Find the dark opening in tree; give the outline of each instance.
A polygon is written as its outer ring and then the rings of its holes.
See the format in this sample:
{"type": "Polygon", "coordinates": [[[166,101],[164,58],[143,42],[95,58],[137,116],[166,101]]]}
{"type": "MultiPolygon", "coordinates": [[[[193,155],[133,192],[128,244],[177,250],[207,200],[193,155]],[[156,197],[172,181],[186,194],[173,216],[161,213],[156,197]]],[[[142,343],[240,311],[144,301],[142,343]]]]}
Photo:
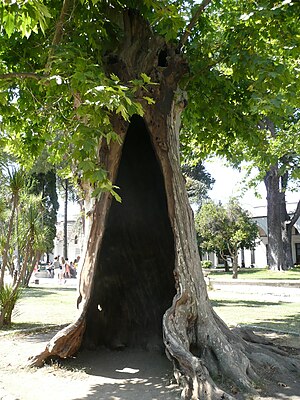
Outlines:
{"type": "Polygon", "coordinates": [[[89,345],[106,345],[113,348],[135,345],[145,347],[150,343],[162,342],[162,315],[171,304],[175,294],[174,271],[174,244],[173,235],[168,215],[166,196],[162,173],[151,143],[147,128],[142,118],[134,115],[127,132],[117,177],[116,185],[120,187],[121,203],[113,200],[108,216],[102,245],[98,255],[94,288],[92,292],[91,303],[88,314],[85,341],[89,345]]]}
{"type": "Polygon", "coordinates": [[[168,53],[167,55],[167,51],[166,49],[162,49],[159,53],[158,58],[158,66],[161,67],[167,67],[168,65],[167,57],[168,53]]]}

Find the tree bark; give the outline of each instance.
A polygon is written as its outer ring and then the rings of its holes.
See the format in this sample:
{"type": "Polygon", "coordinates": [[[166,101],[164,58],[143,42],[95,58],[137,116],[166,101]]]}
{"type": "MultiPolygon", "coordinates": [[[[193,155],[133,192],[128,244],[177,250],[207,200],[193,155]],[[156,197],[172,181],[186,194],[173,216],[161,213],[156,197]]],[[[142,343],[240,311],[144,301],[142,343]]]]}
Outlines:
{"type": "Polygon", "coordinates": [[[65,179],[64,184],[64,227],[63,246],[63,254],[65,259],[69,258],[68,257],[68,185],[68,179],[65,179]]]}
{"type": "MultiPolygon", "coordinates": [[[[281,223],[282,231],[283,253],[283,257],[284,261],[283,268],[285,270],[292,268],[293,264],[292,251],[292,227],[294,225],[290,223],[290,217],[287,211],[286,198],[285,194],[287,189],[289,176],[287,171],[280,177],[281,197],[281,204],[280,202],[281,210],[281,223]]],[[[281,161],[284,162],[284,159],[281,161]]]]}
{"type": "Polygon", "coordinates": [[[237,279],[238,277],[238,251],[236,250],[232,257],[233,263],[232,267],[233,271],[232,272],[232,277],[233,279],[237,279]]]}
{"type": "Polygon", "coordinates": [[[292,218],[291,219],[287,211],[285,194],[287,187],[287,182],[288,178],[287,173],[282,176],[279,175],[278,170],[278,165],[273,165],[267,173],[264,180],[267,192],[267,214],[268,236],[268,264],[272,270],[286,270],[293,267],[292,248],[292,229],[300,214],[300,202],[299,202],[292,218]]]}
{"type": "Polygon", "coordinates": [[[10,242],[13,230],[13,224],[17,207],[18,203],[18,196],[13,195],[12,208],[11,215],[10,215],[8,227],[6,239],[3,251],[3,256],[2,265],[0,271],[0,289],[3,287],[4,283],[4,278],[5,272],[8,262],[8,255],[10,244],[10,242]]]}
{"type": "Polygon", "coordinates": [[[287,265],[287,269],[291,268],[295,265],[294,264],[292,256],[292,229],[294,226],[296,222],[300,217],[300,200],[297,204],[297,205],[296,209],[291,219],[285,221],[284,225],[283,234],[284,250],[286,255],[287,265]]]}
{"type": "MultiPolygon", "coordinates": [[[[151,350],[153,342],[162,339],[168,357],[173,364],[175,377],[182,388],[182,399],[232,399],[231,391],[219,388],[214,379],[221,375],[241,392],[256,394],[252,381],[259,378],[254,370],[258,364],[255,346],[230,331],[212,309],[201,269],[193,218],[180,168],[179,141],[180,115],[186,104],[184,93],[179,90],[178,84],[180,79],[187,70],[184,59],[173,47],[154,35],[139,15],[128,10],[124,15],[124,41],[107,60],[107,73],[115,72],[124,83],[136,78],[143,72],[150,76],[153,81],[159,83],[149,90],[156,103],[151,106],[144,105],[144,117],[133,116],[129,124],[118,117],[112,117],[113,127],[123,141],[122,147],[117,143],[106,144],[103,140],[99,152],[99,161],[109,173],[109,177],[120,189],[122,203],[118,204],[109,193],[104,193],[95,201],[88,243],[80,276],[78,303],[80,309],[77,321],[59,332],[48,344],[42,353],[32,358],[31,365],[39,366],[50,357],[70,357],[80,349],[100,345],[118,349],[128,346],[138,346],[151,350]]],[[[269,358],[261,356],[261,363],[274,362],[268,353],[269,358]]]]}
{"type": "Polygon", "coordinates": [[[268,259],[268,264],[271,269],[276,270],[282,270],[284,263],[283,245],[282,238],[282,217],[281,211],[282,203],[281,194],[279,190],[279,183],[278,166],[276,165],[270,168],[266,175],[264,180],[267,192],[267,214],[268,236],[268,253],[267,251],[268,259]]]}

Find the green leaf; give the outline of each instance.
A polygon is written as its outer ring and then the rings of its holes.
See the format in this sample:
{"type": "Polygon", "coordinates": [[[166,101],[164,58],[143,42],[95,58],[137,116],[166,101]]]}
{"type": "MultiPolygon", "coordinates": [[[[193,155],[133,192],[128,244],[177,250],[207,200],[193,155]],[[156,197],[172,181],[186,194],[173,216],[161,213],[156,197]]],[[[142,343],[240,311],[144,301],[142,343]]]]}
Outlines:
{"type": "Polygon", "coordinates": [[[5,23],[4,25],[6,32],[9,38],[11,36],[15,28],[15,19],[13,14],[8,13],[5,19],[5,23]]]}
{"type": "Polygon", "coordinates": [[[152,98],[145,96],[142,98],[145,99],[149,105],[154,104],[155,104],[155,100],[152,98]]]}

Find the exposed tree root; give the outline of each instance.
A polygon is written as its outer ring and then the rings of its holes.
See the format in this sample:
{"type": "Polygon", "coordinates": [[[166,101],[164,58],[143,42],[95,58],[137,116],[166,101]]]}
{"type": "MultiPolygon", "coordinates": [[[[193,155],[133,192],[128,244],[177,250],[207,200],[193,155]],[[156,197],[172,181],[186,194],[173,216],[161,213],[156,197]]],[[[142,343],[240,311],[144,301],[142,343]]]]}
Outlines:
{"type": "Polygon", "coordinates": [[[81,345],[82,337],[85,328],[85,324],[83,318],[79,318],[76,322],[67,326],[58,332],[50,341],[47,345],[44,351],[37,355],[30,357],[28,362],[28,366],[33,367],[42,367],[46,361],[50,358],[58,357],[61,358],[66,358],[70,357],[76,353],[81,345]]]}

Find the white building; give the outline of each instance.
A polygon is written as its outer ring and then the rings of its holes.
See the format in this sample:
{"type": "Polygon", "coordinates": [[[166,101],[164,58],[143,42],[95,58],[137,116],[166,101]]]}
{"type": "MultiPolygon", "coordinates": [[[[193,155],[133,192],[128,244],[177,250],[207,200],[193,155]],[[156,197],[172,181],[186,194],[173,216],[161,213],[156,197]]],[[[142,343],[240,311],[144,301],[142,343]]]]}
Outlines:
{"type": "MultiPolygon", "coordinates": [[[[67,252],[69,261],[75,260],[77,256],[81,256],[82,254],[84,242],[82,222],[82,218],[78,214],[78,217],[73,216],[73,218],[68,220],[67,225],[67,247],[68,251],[67,252]]],[[[56,237],[54,241],[54,248],[53,252],[54,256],[62,256],[64,253],[64,221],[60,219],[57,223],[56,228],[57,226],[57,232],[56,237]]]]}

